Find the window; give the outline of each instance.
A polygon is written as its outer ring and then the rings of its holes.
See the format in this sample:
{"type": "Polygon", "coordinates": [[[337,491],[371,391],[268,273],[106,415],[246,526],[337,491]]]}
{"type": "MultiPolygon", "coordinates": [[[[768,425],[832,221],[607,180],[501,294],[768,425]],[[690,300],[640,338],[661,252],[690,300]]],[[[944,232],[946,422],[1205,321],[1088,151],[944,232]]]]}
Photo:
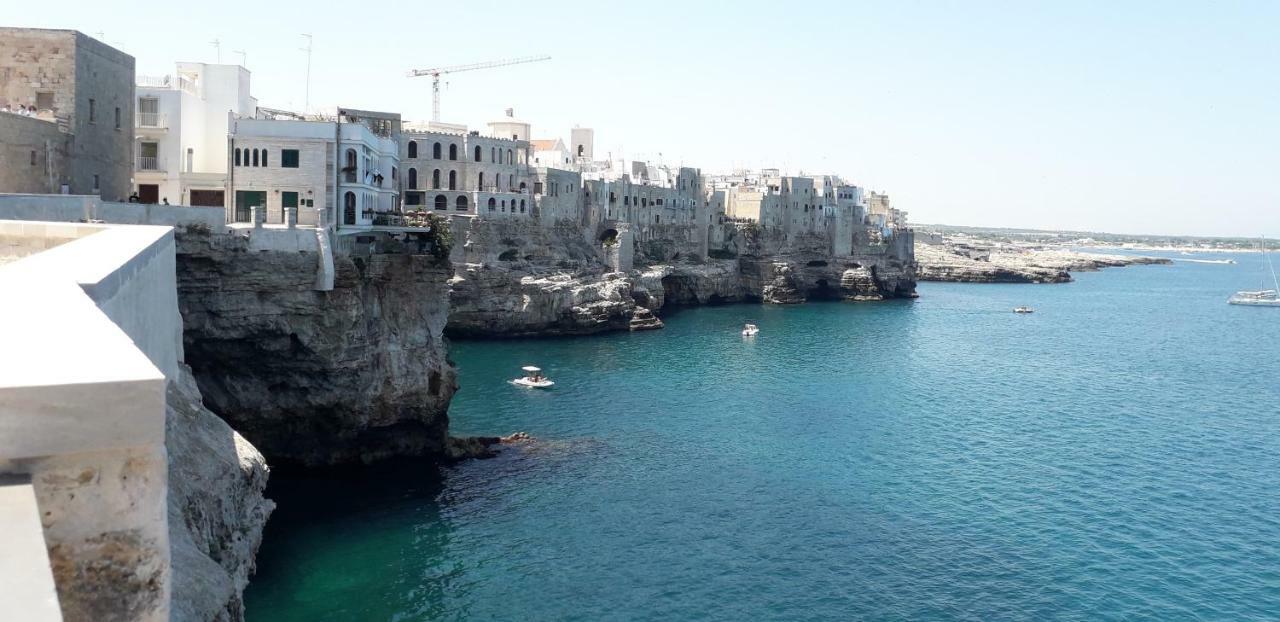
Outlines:
{"type": "Polygon", "coordinates": [[[252,149],[252,167],[259,167],[259,149],[252,149]]]}
{"type": "Polygon", "coordinates": [[[264,167],[268,166],[268,149],[261,149],[262,166],[264,167]]]}
{"type": "Polygon", "coordinates": [[[416,141],[409,141],[407,149],[408,149],[408,158],[417,158],[417,145],[416,141]]]}
{"type": "Polygon", "coordinates": [[[98,191],[100,187],[99,182],[99,175],[95,174],[93,176],[93,190],[98,191]]]}
{"type": "Polygon", "coordinates": [[[299,168],[299,150],[295,149],[281,149],[281,167],[286,168],[299,168]]]}
{"type": "Polygon", "coordinates": [[[441,173],[439,169],[435,169],[432,174],[432,189],[440,189],[440,181],[441,173]]]}
{"type": "Polygon", "coordinates": [[[282,208],[298,208],[299,192],[283,191],[281,194],[281,202],[282,208]]]}
{"type": "Polygon", "coordinates": [[[34,150],[30,150],[30,166],[36,166],[37,162],[37,152],[34,150]]]}
{"type": "Polygon", "coordinates": [[[456,171],[449,171],[448,186],[449,190],[456,190],[456,171]]]}
{"type": "Polygon", "coordinates": [[[36,105],[38,110],[52,110],[54,105],[54,92],[36,92],[36,105]]]}
{"type": "Polygon", "coordinates": [[[457,197],[456,202],[456,211],[467,211],[468,207],[468,201],[466,196],[462,195],[457,197]]]}
{"type": "Polygon", "coordinates": [[[542,182],[534,182],[534,193],[539,195],[543,193],[543,186],[542,182]]]}
{"type": "Polygon", "coordinates": [[[119,107],[115,107],[114,112],[114,127],[117,131],[121,129],[121,110],[119,107]]]}
{"type": "Polygon", "coordinates": [[[434,159],[441,159],[441,143],[437,142],[433,144],[432,154],[434,159]]]}
{"type": "Polygon", "coordinates": [[[416,169],[410,167],[408,175],[408,189],[417,189],[417,174],[416,169]]]}
{"type": "Polygon", "coordinates": [[[491,147],[490,154],[490,162],[493,163],[496,161],[496,155],[495,157],[496,149],[493,147],[491,147]]]}
{"type": "Polygon", "coordinates": [[[476,146],[474,149],[474,162],[482,162],[482,150],[480,146],[476,146]]]}
{"type": "Polygon", "coordinates": [[[506,164],[510,164],[514,163],[512,150],[508,148],[506,155],[506,164]]]}
{"type": "Polygon", "coordinates": [[[525,200],[521,199],[523,200],[520,200],[520,211],[521,213],[525,213],[526,209],[525,200]]]}
{"type": "Polygon", "coordinates": [[[90,98],[88,101],[89,105],[89,123],[96,123],[96,103],[95,99],[90,98]]]}
{"type": "Polygon", "coordinates": [[[437,195],[434,201],[434,205],[435,209],[439,210],[443,210],[447,209],[447,197],[444,195],[437,195]]]}
{"type": "Polygon", "coordinates": [[[496,211],[496,203],[497,205],[496,198],[489,198],[487,203],[488,207],[488,211],[492,212],[496,211]]]}
{"type": "Polygon", "coordinates": [[[457,160],[457,144],[450,144],[449,149],[449,160],[454,161],[452,160],[457,160]]]}
{"type": "Polygon", "coordinates": [[[484,186],[484,173],[481,171],[478,175],[477,190],[483,190],[484,186]]]}
{"type": "Polygon", "coordinates": [[[241,148],[234,148],[234,166],[241,166],[241,148]]]}

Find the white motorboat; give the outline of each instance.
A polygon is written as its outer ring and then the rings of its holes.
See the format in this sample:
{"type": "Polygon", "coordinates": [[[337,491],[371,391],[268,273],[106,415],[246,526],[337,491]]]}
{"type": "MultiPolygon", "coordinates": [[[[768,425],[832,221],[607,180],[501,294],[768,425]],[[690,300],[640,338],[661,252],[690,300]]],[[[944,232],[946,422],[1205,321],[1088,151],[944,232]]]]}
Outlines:
{"type": "Polygon", "coordinates": [[[758,326],[749,323],[744,326],[744,328],[741,333],[744,337],[756,336],[759,332],[758,326]]]}
{"type": "Polygon", "coordinates": [[[1034,309],[1026,306],[1020,306],[1013,309],[1013,312],[1019,314],[1029,314],[1034,312],[1034,309]]]}
{"type": "Polygon", "coordinates": [[[1254,291],[1238,291],[1227,300],[1229,304],[1251,306],[1280,307],[1280,296],[1278,292],[1280,288],[1280,282],[1277,277],[1266,248],[1264,238],[1260,244],[1266,264],[1272,278],[1272,288],[1267,288],[1265,281],[1266,271],[1262,278],[1262,289],[1254,291]]]}
{"type": "Polygon", "coordinates": [[[512,380],[512,384],[530,388],[548,388],[554,385],[555,383],[546,378],[541,372],[540,368],[533,366],[524,366],[521,370],[525,372],[525,376],[512,380]]]}

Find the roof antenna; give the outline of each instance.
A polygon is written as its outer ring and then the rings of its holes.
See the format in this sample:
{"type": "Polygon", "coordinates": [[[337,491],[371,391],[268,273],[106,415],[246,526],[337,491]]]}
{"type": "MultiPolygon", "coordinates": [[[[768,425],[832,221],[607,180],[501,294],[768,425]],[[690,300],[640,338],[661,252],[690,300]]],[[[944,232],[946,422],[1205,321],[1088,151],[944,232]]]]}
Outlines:
{"type": "Polygon", "coordinates": [[[220,40],[216,39],[209,43],[215,48],[216,58],[216,62],[221,65],[220,44],[220,40]]]}

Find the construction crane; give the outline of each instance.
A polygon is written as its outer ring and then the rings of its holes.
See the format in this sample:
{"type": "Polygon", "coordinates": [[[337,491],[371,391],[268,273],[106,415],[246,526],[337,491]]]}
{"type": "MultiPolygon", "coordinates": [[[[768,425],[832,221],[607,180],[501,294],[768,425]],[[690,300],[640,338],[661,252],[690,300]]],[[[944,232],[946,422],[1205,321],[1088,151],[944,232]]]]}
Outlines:
{"type": "Polygon", "coordinates": [[[550,60],[551,56],[534,56],[463,65],[459,65],[427,69],[412,70],[408,73],[408,77],[432,76],[432,121],[440,122],[440,76],[445,74],[492,68],[550,60]]]}

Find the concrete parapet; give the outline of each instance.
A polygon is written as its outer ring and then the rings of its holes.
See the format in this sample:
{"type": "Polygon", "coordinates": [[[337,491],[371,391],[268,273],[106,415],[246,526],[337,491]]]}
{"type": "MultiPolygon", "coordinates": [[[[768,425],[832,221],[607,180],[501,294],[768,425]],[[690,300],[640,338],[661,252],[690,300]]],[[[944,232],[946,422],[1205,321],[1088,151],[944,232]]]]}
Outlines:
{"type": "Polygon", "coordinates": [[[21,329],[7,331],[4,355],[0,357],[0,474],[28,476],[39,506],[43,535],[63,617],[70,619],[166,620],[169,612],[170,560],[167,517],[167,457],[165,451],[165,374],[176,374],[181,357],[181,322],[177,310],[173,235],[170,227],[105,226],[61,223],[2,222],[0,230],[66,241],[0,267],[0,291],[20,304],[0,305],[0,324],[21,329]]]}
{"type": "Polygon", "coordinates": [[[296,228],[298,220],[298,208],[284,208],[283,218],[285,226],[289,229],[292,229],[296,228]]]}

